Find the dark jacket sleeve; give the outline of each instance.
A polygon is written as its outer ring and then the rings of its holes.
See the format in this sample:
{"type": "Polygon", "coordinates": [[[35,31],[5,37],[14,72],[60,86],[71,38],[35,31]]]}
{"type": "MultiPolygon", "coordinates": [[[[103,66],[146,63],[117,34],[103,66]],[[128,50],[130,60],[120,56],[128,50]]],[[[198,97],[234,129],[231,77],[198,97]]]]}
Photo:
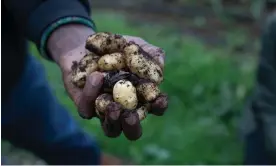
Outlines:
{"type": "Polygon", "coordinates": [[[261,42],[262,46],[260,59],[258,68],[257,79],[256,93],[253,100],[252,109],[255,115],[257,121],[259,125],[261,125],[264,131],[266,143],[268,150],[270,151],[274,158],[276,158],[276,11],[270,18],[269,16],[268,22],[264,30],[264,33],[261,42]]]}
{"type": "Polygon", "coordinates": [[[10,14],[13,15],[14,19],[15,20],[19,30],[22,30],[25,35],[28,39],[32,41],[39,46],[40,39],[43,32],[50,24],[62,18],[67,17],[81,17],[90,20],[90,6],[88,0],[29,0],[25,1],[21,0],[5,0],[4,3],[10,14]]]}

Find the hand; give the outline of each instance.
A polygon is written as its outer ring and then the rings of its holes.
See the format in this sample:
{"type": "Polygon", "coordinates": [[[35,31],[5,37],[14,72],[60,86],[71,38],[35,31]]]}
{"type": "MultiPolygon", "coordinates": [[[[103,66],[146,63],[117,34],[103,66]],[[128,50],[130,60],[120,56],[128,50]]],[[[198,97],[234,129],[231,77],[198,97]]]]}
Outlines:
{"type": "MultiPolygon", "coordinates": [[[[89,119],[97,116],[95,112],[94,103],[96,98],[99,94],[101,87],[103,83],[103,75],[99,72],[95,72],[88,76],[86,82],[85,86],[83,90],[78,88],[72,84],[71,79],[71,68],[73,61],[79,61],[85,54],[84,44],[79,47],[69,52],[64,56],[60,60],[60,65],[62,69],[64,83],[66,89],[70,96],[77,106],[79,114],[82,118],[89,119]]],[[[117,137],[123,132],[126,137],[130,140],[134,140],[138,139],[142,135],[142,131],[139,119],[137,113],[124,112],[122,115],[120,114],[122,110],[119,104],[113,102],[108,108],[106,115],[103,119],[100,119],[102,127],[106,136],[111,137],[117,137]]],[[[141,46],[142,50],[143,49],[150,54],[163,69],[164,67],[164,54],[163,50],[146,42],[142,39],[137,37],[128,36],[124,36],[129,42],[131,41],[141,46]]],[[[167,107],[167,99],[165,96],[161,96],[151,104],[151,111],[149,113],[159,116],[163,115],[167,107]]]]}
{"type": "Polygon", "coordinates": [[[69,52],[65,55],[61,57],[60,61],[60,65],[62,72],[63,79],[66,91],[67,91],[70,97],[74,102],[77,107],[79,115],[83,118],[86,119],[90,119],[96,116],[94,104],[97,97],[98,96],[103,83],[103,78],[104,78],[103,74],[99,72],[95,72],[88,76],[87,76],[85,85],[83,89],[81,89],[77,87],[73,84],[71,80],[72,78],[72,72],[71,68],[74,61],[79,61],[83,58],[86,53],[85,46],[85,44],[82,44],[82,45],[69,52]]]}
{"type": "Polygon", "coordinates": [[[86,53],[85,46],[85,41],[89,35],[95,33],[91,28],[83,25],[77,24],[66,24],[56,29],[50,36],[48,40],[47,47],[50,54],[54,61],[58,64],[61,69],[64,83],[66,89],[69,95],[76,105],[80,116],[87,119],[91,118],[95,115],[94,106],[93,106],[95,98],[97,97],[103,81],[103,76],[100,72],[96,72],[87,77],[86,84],[85,88],[82,90],[74,86],[71,81],[71,68],[74,61],[80,61],[86,53]]]}
{"type": "MultiPolygon", "coordinates": [[[[140,138],[142,134],[142,129],[138,115],[136,112],[131,112],[125,111],[121,116],[120,114],[122,110],[119,104],[115,103],[111,103],[113,104],[110,104],[106,111],[106,115],[104,119],[103,121],[102,119],[102,127],[104,131],[106,136],[111,137],[117,137],[123,132],[126,137],[130,140],[136,140],[140,138]]],[[[148,43],[142,39],[138,37],[127,36],[123,36],[127,39],[128,42],[134,42],[137,44],[145,51],[156,60],[156,61],[164,70],[164,57],[165,55],[163,50],[159,48],[148,43]]],[[[161,96],[154,101],[151,105],[151,111],[148,113],[158,116],[162,116],[167,108],[168,104],[168,100],[166,96],[161,95],[161,96]]]]}

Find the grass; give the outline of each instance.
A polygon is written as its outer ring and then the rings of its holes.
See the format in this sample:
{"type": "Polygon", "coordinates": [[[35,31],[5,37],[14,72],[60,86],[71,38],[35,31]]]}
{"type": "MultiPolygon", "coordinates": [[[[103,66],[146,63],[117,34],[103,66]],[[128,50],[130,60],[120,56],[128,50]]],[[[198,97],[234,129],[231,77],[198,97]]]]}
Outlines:
{"type": "Polygon", "coordinates": [[[140,164],[241,164],[242,154],[242,146],[239,141],[237,133],[237,121],[242,110],[245,101],[251,90],[255,63],[254,58],[247,57],[243,58],[235,56],[231,56],[222,48],[206,49],[203,44],[194,39],[179,35],[160,25],[154,25],[150,26],[146,25],[137,26],[129,25],[124,17],[120,14],[95,11],[93,17],[95,19],[99,31],[109,31],[124,34],[140,36],[152,43],[163,48],[166,52],[166,61],[165,74],[166,78],[162,86],[162,90],[168,93],[170,98],[170,106],[167,113],[164,117],[157,117],[151,116],[143,122],[143,136],[139,141],[133,142],[127,141],[123,135],[116,139],[111,139],[104,136],[97,120],[82,120],[78,116],[74,105],[66,95],[61,79],[59,70],[55,64],[42,60],[45,67],[54,92],[60,100],[70,111],[85,129],[87,131],[95,136],[104,151],[129,159],[140,164]]]}

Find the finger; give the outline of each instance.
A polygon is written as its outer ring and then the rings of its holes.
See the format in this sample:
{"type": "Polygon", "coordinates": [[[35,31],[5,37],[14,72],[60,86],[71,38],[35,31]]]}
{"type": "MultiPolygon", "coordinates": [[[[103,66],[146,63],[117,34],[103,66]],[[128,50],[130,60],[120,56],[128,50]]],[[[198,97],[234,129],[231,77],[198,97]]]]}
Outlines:
{"type": "Polygon", "coordinates": [[[64,81],[64,85],[67,92],[67,93],[72,100],[73,100],[76,105],[77,105],[77,104],[80,99],[82,92],[82,90],[74,85],[71,80],[71,75],[67,73],[63,73],[63,77],[62,75],[64,81]]]}
{"type": "Polygon", "coordinates": [[[155,61],[159,64],[162,69],[164,68],[164,64],[165,52],[160,48],[150,44],[146,44],[140,47],[151,56],[152,56],[155,61]]]}
{"type": "Polygon", "coordinates": [[[78,110],[81,117],[85,119],[90,119],[96,115],[94,104],[95,104],[94,102],[98,95],[101,89],[103,82],[104,76],[99,72],[93,72],[91,75],[87,76],[85,86],[83,90],[77,105],[78,105],[78,110]]]}
{"type": "Polygon", "coordinates": [[[149,112],[151,114],[158,116],[162,116],[164,114],[168,107],[168,96],[166,94],[162,94],[154,100],[151,104],[151,108],[149,112]]]}
{"type": "Polygon", "coordinates": [[[159,64],[162,69],[164,68],[164,64],[165,54],[164,50],[162,50],[162,49],[151,44],[150,44],[144,40],[138,37],[129,36],[125,36],[126,40],[129,42],[133,42],[137,44],[146,52],[159,64]]]}
{"type": "Polygon", "coordinates": [[[128,42],[133,42],[139,45],[140,46],[144,46],[142,45],[147,44],[147,42],[141,38],[139,37],[132,36],[124,35],[124,37],[127,41],[128,42]]]}
{"type": "Polygon", "coordinates": [[[134,112],[126,111],[122,114],[122,126],[123,132],[127,139],[134,141],[135,140],[139,139],[142,135],[142,128],[140,122],[139,117],[137,113],[138,112],[134,112]]]}
{"type": "Polygon", "coordinates": [[[102,127],[106,136],[109,137],[113,138],[117,137],[121,134],[122,130],[121,126],[120,117],[121,112],[122,108],[121,108],[120,104],[113,102],[107,106],[107,109],[105,119],[102,125],[102,127]]]}

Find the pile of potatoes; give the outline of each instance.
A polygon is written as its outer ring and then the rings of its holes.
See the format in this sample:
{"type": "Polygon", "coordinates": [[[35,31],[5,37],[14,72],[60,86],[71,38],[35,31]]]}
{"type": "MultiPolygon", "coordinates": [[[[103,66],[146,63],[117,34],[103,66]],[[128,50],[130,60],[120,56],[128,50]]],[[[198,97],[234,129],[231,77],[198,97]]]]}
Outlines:
{"type": "Polygon", "coordinates": [[[121,113],[128,112],[137,112],[140,121],[146,118],[147,113],[151,111],[151,103],[157,100],[167,100],[163,93],[161,93],[158,87],[163,80],[163,73],[162,69],[154,59],[140,47],[136,44],[132,42],[127,42],[125,38],[120,35],[103,32],[99,32],[88,37],[86,43],[87,54],[78,62],[76,62],[75,66],[72,70],[72,81],[74,85],[80,88],[84,87],[86,80],[86,76],[95,71],[99,71],[105,74],[103,88],[100,95],[97,98],[95,102],[95,108],[97,115],[100,119],[104,119],[106,113],[107,107],[111,105],[115,103],[119,104],[122,109],[121,113]]]}

